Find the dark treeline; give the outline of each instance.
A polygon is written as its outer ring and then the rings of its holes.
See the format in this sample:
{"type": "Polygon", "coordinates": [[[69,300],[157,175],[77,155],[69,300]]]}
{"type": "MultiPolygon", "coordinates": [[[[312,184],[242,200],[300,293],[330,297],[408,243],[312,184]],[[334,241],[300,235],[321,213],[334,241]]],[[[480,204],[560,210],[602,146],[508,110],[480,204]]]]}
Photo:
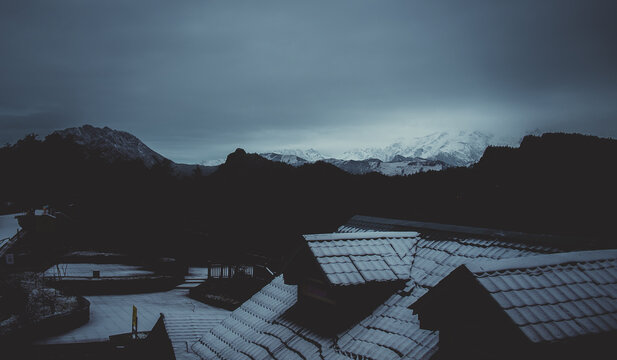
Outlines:
{"type": "Polygon", "coordinates": [[[41,142],[32,135],[0,150],[0,165],[2,169],[0,200],[22,210],[47,204],[64,211],[74,218],[77,231],[70,242],[73,248],[111,250],[182,257],[193,260],[223,257],[241,253],[245,250],[255,250],[277,259],[289,251],[296,236],[303,233],[332,232],[352,215],[360,214],[499,228],[531,232],[559,234],[580,237],[583,241],[600,240],[604,246],[617,246],[611,231],[615,203],[617,199],[615,161],[617,141],[588,136],[567,134],[546,134],[540,137],[527,136],[519,148],[488,148],[480,162],[469,168],[453,168],[440,172],[428,172],[405,177],[387,177],[379,174],[351,175],[331,165],[320,162],[296,168],[238,150],[212,175],[202,176],[197,169],[191,177],[176,177],[169,162],[163,160],[149,169],[138,161],[109,163],[98,154],[66,139],[51,135],[41,142]]]}

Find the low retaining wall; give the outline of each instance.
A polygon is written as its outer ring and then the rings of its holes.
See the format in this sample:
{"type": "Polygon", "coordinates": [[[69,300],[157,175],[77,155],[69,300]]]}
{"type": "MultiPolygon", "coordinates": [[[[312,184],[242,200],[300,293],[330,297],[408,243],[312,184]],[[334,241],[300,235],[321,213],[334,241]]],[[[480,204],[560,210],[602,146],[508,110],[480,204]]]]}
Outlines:
{"type": "Polygon", "coordinates": [[[213,294],[210,294],[203,291],[191,289],[190,288],[188,296],[193,299],[212,306],[228,310],[233,311],[244,303],[236,299],[231,298],[213,294]]]}
{"type": "Polygon", "coordinates": [[[119,264],[132,265],[140,265],[144,262],[138,259],[125,254],[107,253],[99,253],[77,252],[68,254],[65,255],[58,261],[64,263],[82,263],[105,264],[115,263],[119,264]]]}
{"type": "Polygon", "coordinates": [[[189,297],[207,304],[233,311],[267,284],[267,282],[260,279],[252,278],[230,278],[218,279],[212,278],[197,286],[189,290],[189,297]]]}
{"type": "MultiPolygon", "coordinates": [[[[19,356],[16,356],[17,359],[51,359],[74,360],[85,360],[83,359],[94,360],[123,359],[123,353],[110,345],[109,341],[103,342],[80,343],[60,344],[30,344],[19,350],[19,356]]],[[[139,359],[139,357],[134,357],[134,359],[139,359]]],[[[7,360],[12,358],[8,357],[7,360]]]]}
{"type": "Polygon", "coordinates": [[[127,277],[91,278],[65,278],[60,280],[52,279],[47,279],[46,284],[62,290],[62,291],[70,294],[89,295],[126,294],[156,292],[170,290],[174,288],[183,281],[182,277],[162,275],[158,276],[127,277]]]}
{"type": "Polygon", "coordinates": [[[0,344],[7,346],[15,345],[30,341],[39,338],[53,336],[79,327],[87,323],[90,317],[90,302],[81,296],[77,296],[77,306],[65,312],[47,316],[35,322],[26,324],[14,330],[0,338],[0,344]]]}
{"type": "Polygon", "coordinates": [[[143,258],[126,254],[106,253],[74,252],[63,256],[58,262],[63,263],[80,263],[103,264],[119,264],[140,266],[153,271],[158,274],[165,275],[185,275],[188,269],[187,265],[183,264],[172,258],[143,258]]]}

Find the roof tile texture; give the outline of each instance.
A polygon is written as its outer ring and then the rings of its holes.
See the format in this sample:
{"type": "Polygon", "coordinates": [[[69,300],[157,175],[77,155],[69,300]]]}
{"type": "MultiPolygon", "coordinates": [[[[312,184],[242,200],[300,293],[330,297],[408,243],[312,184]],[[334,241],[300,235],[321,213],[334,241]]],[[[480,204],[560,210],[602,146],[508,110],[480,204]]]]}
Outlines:
{"type": "MultiPolygon", "coordinates": [[[[541,246],[532,251],[523,245],[510,243],[499,239],[486,239],[473,236],[420,236],[408,234],[404,236],[383,235],[377,243],[364,237],[376,237],[363,229],[350,227],[341,227],[339,231],[355,232],[351,234],[328,234],[307,239],[309,246],[313,242],[322,244],[311,248],[322,268],[334,284],[352,284],[364,281],[383,281],[406,273],[408,280],[405,288],[393,295],[363,320],[332,338],[324,337],[287,319],[284,314],[297,300],[297,286],[284,284],[282,277],[278,277],[193,345],[192,349],[204,359],[232,359],[236,358],[271,359],[285,359],[300,355],[308,359],[346,359],[363,357],[369,359],[428,359],[437,349],[438,337],[437,333],[421,329],[417,318],[408,307],[459,265],[475,261],[511,258],[555,251],[541,246]],[[282,327],[290,330],[280,333],[275,330],[282,327]]],[[[530,329],[540,337],[550,333],[550,329],[530,329]]],[[[504,286],[499,280],[494,286],[504,286]]],[[[526,282],[516,285],[528,287],[526,282]]]]}
{"type": "Polygon", "coordinates": [[[486,267],[469,266],[480,284],[486,289],[499,305],[528,338],[534,342],[551,342],[584,335],[617,330],[617,250],[599,250],[532,257],[521,261],[519,265],[512,264],[505,268],[500,266],[494,271],[490,271],[490,265],[486,267]]]}

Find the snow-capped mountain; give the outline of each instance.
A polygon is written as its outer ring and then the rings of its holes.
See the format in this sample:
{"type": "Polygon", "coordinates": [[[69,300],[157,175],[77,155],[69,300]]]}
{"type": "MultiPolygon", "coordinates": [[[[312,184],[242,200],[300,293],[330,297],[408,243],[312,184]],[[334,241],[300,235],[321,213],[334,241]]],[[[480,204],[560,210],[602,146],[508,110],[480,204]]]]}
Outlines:
{"type": "Polygon", "coordinates": [[[488,146],[493,145],[518,145],[519,139],[509,139],[497,138],[493,135],[483,133],[478,131],[470,132],[461,131],[457,133],[440,132],[431,134],[427,136],[398,141],[385,147],[357,149],[343,153],[340,158],[346,160],[361,160],[369,158],[375,158],[384,161],[390,161],[398,155],[410,158],[420,158],[432,160],[439,160],[451,166],[468,166],[478,161],[488,146]]]}
{"type": "Polygon", "coordinates": [[[493,135],[483,133],[478,131],[472,132],[461,132],[455,133],[441,132],[431,134],[427,136],[401,140],[384,147],[368,147],[345,152],[338,156],[326,156],[314,149],[310,149],[306,151],[289,149],[259,154],[263,157],[273,161],[283,162],[295,166],[299,166],[317,161],[323,161],[334,165],[348,172],[355,174],[362,174],[372,172],[377,172],[387,175],[408,175],[423,171],[438,170],[454,166],[468,166],[478,161],[482,156],[486,148],[491,145],[514,146],[520,144],[520,139],[513,139],[498,138],[493,135]]]}
{"type": "MultiPolygon", "coordinates": [[[[461,132],[453,134],[445,132],[400,141],[381,148],[364,148],[346,152],[339,156],[327,156],[314,149],[302,150],[287,149],[279,151],[258,154],[269,160],[285,163],[296,167],[319,161],[324,161],[352,174],[361,174],[376,172],[386,175],[409,175],[425,171],[440,170],[453,166],[468,166],[478,161],[489,145],[518,145],[517,141],[500,139],[493,136],[477,132],[461,132]]],[[[89,125],[56,131],[54,134],[67,138],[98,152],[105,158],[111,161],[120,160],[142,160],[148,168],[167,159],[151,149],[135,136],[127,132],[114,130],[107,127],[99,128],[89,125]]],[[[213,173],[224,160],[204,162],[200,165],[179,164],[171,162],[172,166],[179,175],[191,175],[197,165],[203,175],[213,173]]]]}
{"type": "MultiPolygon", "coordinates": [[[[147,167],[151,167],[154,165],[168,159],[151,149],[135,136],[127,132],[111,129],[107,127],[100,128],[89,125],[80,126],[56,131],[52,133],[66,139],[70,138],[76,143],[84,146],[90,150],[94,150],[100,153],[102,157],[110,161],[125,160],[142,160],[147,167]]],[[[209,174],[216,170],[216,167],[211,167],[199,165],[180,164],[171,162],[172,167],[180,175],[190,175],[195,168],[195,166],[199,166],[202,174],[209,174]]]]}

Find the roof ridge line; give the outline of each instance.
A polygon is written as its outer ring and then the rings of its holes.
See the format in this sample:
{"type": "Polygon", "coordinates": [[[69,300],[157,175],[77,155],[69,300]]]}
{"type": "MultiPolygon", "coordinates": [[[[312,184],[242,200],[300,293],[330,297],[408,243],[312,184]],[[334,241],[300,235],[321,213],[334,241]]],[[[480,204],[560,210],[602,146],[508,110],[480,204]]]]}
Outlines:
{"type": "Polygon", "coordinates": [[[552,266],[573,263],[584,263],[605,260],[617,260],[617,249],[606,249],[600,250],[579,251],[559,253],[517,257],[499,260],[490,260],[464,264],[473,274],[495,271],[499,271],[519,269],[527,269],[545,266],[552,266]]]}
{"type": "Polygon", "coordinates": [[[416,238],[420,233],[413,231],[400,231],[382,232],[374,231],[372,232],[365,232],[343,233],[333,233],[311,234],[304,234],[303,237],[306,241],[322,241],[345,240],[379,239],[384,238],[416,238]]]}

